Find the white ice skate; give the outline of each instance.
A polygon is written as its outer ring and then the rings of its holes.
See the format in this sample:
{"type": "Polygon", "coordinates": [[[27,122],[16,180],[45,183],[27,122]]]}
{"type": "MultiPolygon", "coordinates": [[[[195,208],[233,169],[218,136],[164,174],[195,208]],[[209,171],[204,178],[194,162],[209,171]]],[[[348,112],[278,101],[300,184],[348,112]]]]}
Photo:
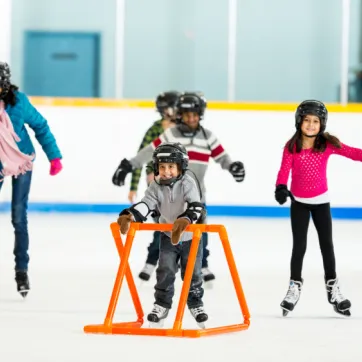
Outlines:
{"type": "Polygon", "coordinates": [[[289,288],[287,293],[284,299],[280,305],[283,311],[283,315],[284,317],[288,315],[288,313],[292,311],[299,300],[302,288],[303,282],[296,281],[292,280],[290,280],[289,288]]]}
{"type": "Polygon", "coordinates": [[[205,329],[205,323],[208,319],[208,316],[205,311],[203,306],[199,306],[201,307],[194,308],[190,308],[190,311],[192,315],[195,319],[198,325],[201,329],[205,329]]]}
{"type": "Polygon", "coordinates": [[[213,288],[213,284],[215,279],[215,275],[212,273],[208,267],[206,267],[201,269],[202,276],[204,283],[204,287],[207,289],[211,289],[213,288]]]}
{"type": "Polygon", "coordinates": [[[156,267],[155,265],[149,264],[147,262],[139,274],[139,278],[143,281],[149,281],[150,278],[156,267]]]}
{"type": "Polygon", "coordinates": [[[150,328],[162,328],[164,323],[164,321],[167,317],[169,312],[169,309],[161,306],[157,304],[154,304],[154,306],[150,314],[148,314],[147,319],[150,323],[149,324],[150,328]]]}
{"type": "Polygon", "coordinates": [[[335,279],[326,280],[326,286],[328,302],[333,305],[333,307],[336,313],[340,314],[347,317],[351,316],[350,310],[351,306],[351,302],[343,296],[343,295],[340,290],[340,286],[337,278],[335,279]]]}

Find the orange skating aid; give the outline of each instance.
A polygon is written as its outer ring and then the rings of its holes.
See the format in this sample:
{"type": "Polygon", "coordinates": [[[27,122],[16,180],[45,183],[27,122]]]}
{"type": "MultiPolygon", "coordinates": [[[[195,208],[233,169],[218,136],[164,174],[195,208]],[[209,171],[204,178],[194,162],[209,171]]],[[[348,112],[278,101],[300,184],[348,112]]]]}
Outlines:
{"type": "Polygon", "coordinates": [[[172,329],[142,328],[144,315],[141,303],[128,261],[136,231],[145,230],[172,231],[172,224],[155,224],[131,223],[130,229],[127,235],[125,246],[123,244],[118,223],[112,223],[110,226],[118,251],[121,261],[118,270],[107,313],[103,324],[95,325],[88,325],[84,327],[84,332],[89,333],[118,334],[150,335],[155,336],[190,337],[198,337],[239,331],[248,329],[250,322],[250,315],[234,259],[225,227],[221,225],[192,224],[187,227],[186,231],[193,232],[193,237],[181,292],[174,323],[172,329]],[[217,327],[215,328],[189,330],[182,329],[182,322],[197,254],[198,246],[203,232],[214,232],[219,234],[223,247],[241,310],[243,322],[238,324],[217,327]],[[113,319],[124,277],[126,278],[137,315],[137,320],[132,322],[113,323],[113,319]]]}

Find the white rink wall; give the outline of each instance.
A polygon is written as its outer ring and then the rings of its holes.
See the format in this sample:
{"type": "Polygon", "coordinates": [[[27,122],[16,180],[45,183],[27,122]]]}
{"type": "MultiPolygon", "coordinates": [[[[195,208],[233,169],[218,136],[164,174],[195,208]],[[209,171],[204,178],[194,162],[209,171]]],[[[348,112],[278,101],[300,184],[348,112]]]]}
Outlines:
{"type": "MultiPolygon", "coordinates": [[[[148,108],[56,107],[38,106],[38,110],[46,117],[63,154],[63,171],[55,177],[49,177],[49,163],[33,136],[37,152],[31,194],[31,202],[49,204],[65,203],[70,204],[128,204],[127,197],[131,176],[127,177],[126,186],[118,188],[111,183],[112,174],[122,158],[129,158],[135,155],[144,134],[158,115],[154,110],[148,108]]],[[[274,200],[274,186],[281,159],[283,145],[294,133],[294,113],[285,111],[249,111],[207,110],[203,125],[215,133],[233,160],[240,160],[245,164],[246,176],[244,183],[237,184],[228,172],[222,170],[218,164],[211,161],[206,180],[208,205],[236,206],[277,206],[274,200]]],[[[337,156],[331,156],[328,169],[329,187],[333,207],[362,207],[362,164],[337,156]]],[[[362,113],[330,113],[327,128],[329,132],[336,135],[346,144],[362,148],[362,113]]],[[[9,202],[11,198],[10,180],[7,180],[0,195],[0,202],[9,202]]],[[[141,181],[138,197],[141,197],[146,186],[144,175],[141,181]]]]}

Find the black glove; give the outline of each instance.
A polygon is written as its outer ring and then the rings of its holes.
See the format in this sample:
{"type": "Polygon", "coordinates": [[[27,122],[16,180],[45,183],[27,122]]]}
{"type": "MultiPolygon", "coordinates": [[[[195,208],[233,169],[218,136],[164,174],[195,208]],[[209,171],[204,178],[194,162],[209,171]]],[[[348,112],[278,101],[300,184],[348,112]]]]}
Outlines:
{"type": "Polygon", "coordinates": [[[241,182],[244,180],[245,176],[245,171],[243,163],[239,161],[232,162],[229,168],[229,171],[237,182],[241,182]]]}
{"type": "Polygon", "coordinates": [[[131,164],[127,159],[123,159],[115,172],[112,178],[112,181],[114,185],[119,186],[123,186],[125,182],[126,175],[131,172],[132,172],[132,168],[133,169],[131,164]]]}
{"type": "Polygon", "coordinates": [[[153,219],[154,223],[159,223],[159,219],[161,215],[158,209],[156,208],[153,210],[152,211],[150,215],[153,219]]]}
{"type": "Polygon", "coordinates": [[[294,197],[290,191],[288,189],[286,185],[282,184],[276,186],[275,194],[275,198],[277,202],[281,205],[282,205],[286,202],[288,197],[290,197],[293,203],[295,201],[294,197]]]}

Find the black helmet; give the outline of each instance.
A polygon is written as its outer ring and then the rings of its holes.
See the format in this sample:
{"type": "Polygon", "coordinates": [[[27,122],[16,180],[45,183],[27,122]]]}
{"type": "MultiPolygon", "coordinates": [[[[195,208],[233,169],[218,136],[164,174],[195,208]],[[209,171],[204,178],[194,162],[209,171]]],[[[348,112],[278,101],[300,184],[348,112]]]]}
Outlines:
{"type": "Polygon", "coordinates": [[[311,114],[316,116],[319,117],[321,125],[320,128],[320,133],[324,132],[324,131],[326,127],[328,115],[328,111],[323,103],[317,100],[306,100],[301,103],[298,107],[295,114],[295,126],[298,130],[301,124],[301,123],[304,116],[311,114]]]}
{"type": "Polygon", "coordinates": [[[177,91],[168,91],[159,94],[156,99],[156,107],[158,112],[163,116],[165,111],[169,108],[171,108],[173,113],[173,114],[169,115],[171,116],[176,113],[176,106],[179,96],[180,98],[181,93],[177,91]]]}
{"type": "Polygon", "coordinates": [[[205,110],[207,106],[207,102],[205,97],[204,96],[201,92],[184,92],[178,100],[177,107],[177,112],[179,117],[185,112],[194,112],[198,114],[201,120],[203,119],[205,110]]]}
{"type": "Polygon", "coordinates": [[[160,180],[160,184],[172,186],[177,180],[181,179],[188,167],[188,163],[189,159],[187,152],[184,146],[179,143],[162,143],[157,147],[153,153],[153,165],[154,175],[157,176],[159,175],[159,163],[175,163],[180,165],[180,170],[181,172],[179,177],[168,180],[160,180]]]}
{"type": "Polygon", "coordinates": [[[3,98],[7,94],[9,90],[11,85],[10,80],[11,72],[10,74],[10,69],[9,65],[5,62],[0,62],[0,86],[1,90],[0,94],[0,98],[3,98]]]}

